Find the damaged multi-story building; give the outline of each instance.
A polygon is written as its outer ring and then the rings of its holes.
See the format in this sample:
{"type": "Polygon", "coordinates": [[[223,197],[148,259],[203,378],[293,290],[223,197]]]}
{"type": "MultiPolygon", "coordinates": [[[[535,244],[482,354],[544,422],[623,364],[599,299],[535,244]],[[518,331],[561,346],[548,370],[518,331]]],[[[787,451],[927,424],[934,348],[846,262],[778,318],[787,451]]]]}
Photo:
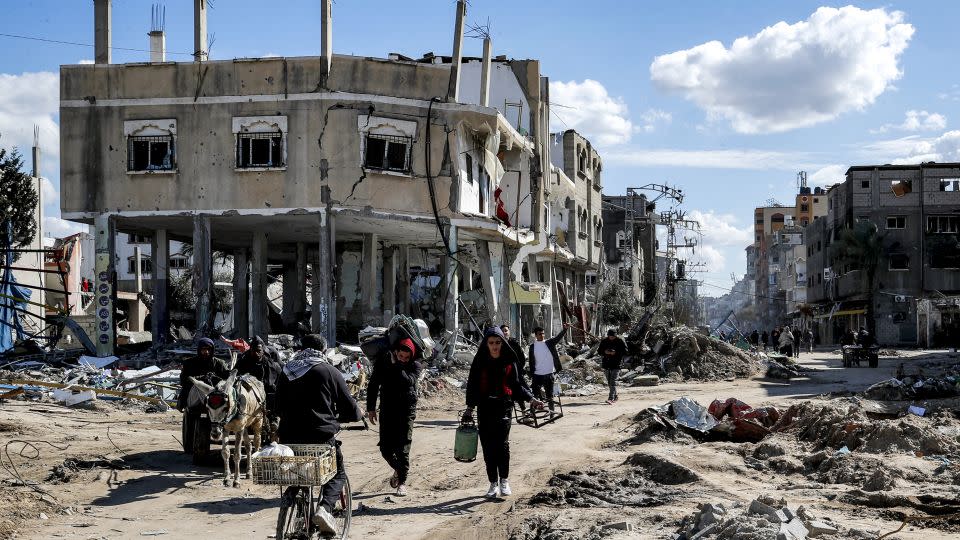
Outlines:
{"type": "Polygon", "coordinates": [[[646,306],[656,300],[658,279],[657,260],[658,241],[656,228],[661,216],[656,211],[656,205],[643,194],[631,192],[626,195],[605,195],[603,199],[602,218],[604,222],[603,234],[605,257],[608,275],[615,276],[618,282],[631,288],[634,297],[646,306]]]}
{"type": "MultiPolygon", "coordinates": [[[[332,54],[331,0],[324,0],[317,56],[209,60],[206,32],[207,2],[195,0],[194,62],[166,62],[161,39],[151,38],[151,61],[112,65],[110,55],[110,0],[95,0],[95,64],[61,66],[61,208],[64,217],[96,226],[98,343],[107,352],[113,340],[113,314],[117,252],[114,230],[151,240],[154,339],[163,339],[169,331],[168,309],[170,241],[191,243],[198,330],[206,334],[212,325],[213,251],[231,254],[234,263],[232,321],[238,335],[262,335],[271,332],[267,277],[281,275],[284,323],[307,324],[333,341],[349,329],[381,324],[396,312],[425,318],[437,333],[458,329],[461,293],[479,291],[483,323],[509,321],[527,331],[533,323],[559,327],[553,278],[568,284],[568,301],[583,300],[588,266],[599,259],[599,189],[600,161],[593,151],[583,164],[590,211],[585,227],[575,212],[563,215],[571,225],[566,248],[553,241],[548,191],[563,167],[552,167],[548,85],[537,61],[492,58],[490,38],[485,39],[483,58],[463,58],[462,49],[466,1],[458,1],[452,55],[411,58],[395,53],[384,59],[332,54]]],[[[572,187],[581,189],[578,169],[572,187]]]]}

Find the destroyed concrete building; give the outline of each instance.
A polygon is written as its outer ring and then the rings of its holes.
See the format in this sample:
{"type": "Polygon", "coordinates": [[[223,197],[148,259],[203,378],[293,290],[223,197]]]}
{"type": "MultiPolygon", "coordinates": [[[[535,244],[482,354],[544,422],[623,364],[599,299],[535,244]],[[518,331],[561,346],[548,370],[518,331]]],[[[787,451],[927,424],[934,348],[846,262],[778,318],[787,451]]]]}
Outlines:
{"type": "Polygon", "coordinates": [[[153,338],[161,341],[169,332],[168,308],[170,244],[174,240],[192,243],[196,318],[201,334],[211,330],[214,249],[234,256],[233,325],[240,336],[268,333],[267,268],[281,267],[283,304],[296,322],[306,322],[333,341],[339,330],[379,324],[396,312],[425,318],[435,330],[458,328],[458,294],[474,288],[482,291],[485,320],[560,326],[552,277],[569,284],[577,300],[582,300],[588,266],[599,260],[600,218],[593,201],[599,201],[600,160],[592,149],[583,171],[589,211],[586,227],[572,223],[577,241],[565,249],[550,241],[550,202],[546,195],[552,172],[548,85],[536,60],[492,59],[488,39],[481,59],[464,59],[461,53],[466,2],[458,2],[453,54],[447,58],[428,54],[416,61],[396,54],[385,60],[332,54],[331,2],[324,2],[320,56],[207,60],[206,3],[197,1],[194,63],[165,62],[157,53],[149,63],[110,64],[110,0],[95,1],[96,64],[61,67],[61,210],[65,218],[96,226],[97,344],[105,355],[114,341],[116,230],[152,241],[153,338]],[[552,263],[563,248],[575,257],[557,273],[552,263]],[[536,295],[536,308],[524,314],[519,306],[536,295]]]}
{"type": "Polygon", "coordinates": [[[807,265],[808,300],[814,305],[817,332],[825,343],[836,343],[846,329],[867,326],[867,303],[872,296],[876,323],[876,339],[886,345],[945,346],[956,342],[960,327],[960,163],[931,163],[913,165],[852,166],[848,169],[845,181],[828,189],[829,213],[825,221],[811,223],[805,231],[809,259],[807,265]],[[862,265],[844,258],[839,243],[843,233],[863,220],[875,224],[882,243],[873,293],[869,295],[862,265]]]}
{"type": "Polygon", "coordinates": [[[644,194],[630,194],[626,195],[604,195],[602,217],[604,224],[603,241],[608,274],[617,278],[620,283],[631,287],[635,298],[647,306],[656,299],[657,283],[657,268],[656,264],[657,248],[656,226],[660,219],[654,203],[650,202],[644,194]],[[633,240],[629,240],[631,227],[633,240]]]}

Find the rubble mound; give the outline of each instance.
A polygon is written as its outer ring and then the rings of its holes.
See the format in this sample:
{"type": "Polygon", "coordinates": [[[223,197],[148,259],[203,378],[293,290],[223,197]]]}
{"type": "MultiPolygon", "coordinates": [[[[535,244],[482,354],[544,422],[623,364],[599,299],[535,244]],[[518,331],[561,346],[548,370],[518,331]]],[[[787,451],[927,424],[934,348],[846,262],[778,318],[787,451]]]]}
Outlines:
{"type": "Polygon", "coordinates": [[[840,527],[826,520],[820,520],[803,506],[798,508],[792,507],[783,499],[778,501],[766,496],[761,496],[751,502],[748,507],[729,508],[723,504],[702,503],[696,511],[682,520],[674,538],[678,540],[708,539],[765,540],[794,539],[799,540],[809,537],[815,537],[820,539],[849,538],[858,537],[851,531],[842,532],[840,527]]]}
{"type": "Polygon", "coordinates": [[[905,452],[920,453],[924,455],[960,455],[960,443],[945,435],[930,419],[911,415],[893,419],[870,419],[858,405],[840,402],[821,404],[811,401],[790,407],[773,431],[784,430],[796,432],[798,439],[815,443],[817,447],[839,449],[845,447],[852,451],[871,453],[905,452]]]}
{"type": "Polygon", "coordinates": [[[812,469],[810,477],[819,482],[827,484],[843,484],[860,487],[866,492],[888,491],[895,487],[896,479],[901,476],[899,472],[887,466],[881,458],[861,455],[854,458],[849,454],[839,454],[828,457],[824,451],[808,457],[805,464],[812,469]]]}
{"type": "Polygon", "coordinates": [[[563,526],[557,523],[558,519],[545,516],[534,516],[524,521],[522,525],[511,533],[508,540],[599,540],[605,536],[597,526],[591,527],[589,531],[575,530],[563,526]]]}
{"type": "Polygon", "coordinates": [[[635,467],[651,480],[659,484],[672,485],[689,483],[698,481],[701,478],[695,472],[684,466],[671,461],[659,456],[642,453],[636,453],[627,458],[627,463],[635,467]]]}
{"type": "Polygon", "coordinates": [[[584,472],[578,471],[556,474],[548,483],[549,488],[533,496],[530,500],[530,505],[557,506],[570,506],[580,508],[589,508],[602,507],[613,508],[626,506],[633,507],[648,507],[664,505],[674,500],[677,493],[650,479],[642,468],[623,472],[617,472],[594,470],[584,472]]]}
{"type": "Polygon", "coordinates": [[[685,326],[675,327],[660,327],[651,332],[648,338],[648,344],[652,341],[652,348],[659,351],[660,372],[664,375],[677,374],[685,379],[708,380],[721,380],[731,378],[749,378],[759,371],[759,362],[751,355],[727,343],[714,339],[685,326]]]}

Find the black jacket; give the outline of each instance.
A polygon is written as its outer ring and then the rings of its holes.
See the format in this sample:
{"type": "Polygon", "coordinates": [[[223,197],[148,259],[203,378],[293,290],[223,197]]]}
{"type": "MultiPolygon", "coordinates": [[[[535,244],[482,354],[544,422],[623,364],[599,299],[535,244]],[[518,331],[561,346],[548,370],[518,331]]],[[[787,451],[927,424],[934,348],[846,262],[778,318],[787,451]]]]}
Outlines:
{"type": "Polygon", "coordinates": [[[180,378],[181,389],[178,398],[178,408],[183,408],[187,406],[187,399],[194,383],[189,379],[192,377],[199,380],[202,380],[208,384],[215,384],[220,380],[226,379],[229,373],[227,366],[224,362],[214,357],[205,358],[198,355],[184,362],[181,369],[180,378]],[[209,373],[212,377],[207,377],[209,373]]]}
{"type": "Polygon", "coordinates": [[[501,356],[496,359],[491,358],[484,339],[472,363],[466,387],[466,405],[474,408],[490,397],[499,398],[506,400],[511,399],[515,401],[533,401],[533,396],[529,389],[521,383],[517,367],[520,363],[515,352],[509,346],[501,348],[501,356]],[[488,383],[488,391],[485,396],[482,388],[484,378],[488,383]],[[509,396],[505,390],[510,389],[509,396]]]}
{"type": "Polygon", "coordinates": [[[235,368],[238,373],[238,377],[247,374],[253,375],[264,384],[265,390],[269,393],[275,393],[278,379],[282,371],[282,364],[279,362],[278,355],[273,347],[266,347],[262,359],[258,359],[250,349],[238,358],[235,368]]]}
{"type": "Polygon", "coordinates": [[[340,429],[340,422],[354,422],[362,419],[362,414],[356,402],[350,394],[343,376],[335,368],[324,362],[319,362],[300,377],[291,381],[284,372],[279,375],[277,389],[277,412],[280,419],[278,436],[281,443],[320,444],[329,441],[340,429]]]}
{"type": "Polygon", "coordinates": [[[526,362],[526,358],[523,352],[523,347],[516,338],[510,338],[507,342],[510,347],[513,351],[517,358],[515,365],[515,369],[521,385],[528,389],[530,388],[523,371],[523,367],[526,362]]]}
{"type": "MultiPolygon", "coordinates": [[[[566,328],[563,328],[557,335],[552,338],[546,339],[545,342],[553,358],[555,372],[558,372],[562,370],[558,352],[556,346],[563,338],[566,332],[566,328]]],[[[535,372],[535,364],[534,343],[529,346],[528,363],[529,361],[529,372],[532,377],[535,372]]]]}
{"type": "Polygon", "coordinates": [[[395,409],[407,411],[414,409],[417,402],[417,385],[422,367],[418,362],[412,360],[404,364],[396,361],[391,351],[384,351],[375,358],[372,372],[367,389],[367,411],[375,410],[378,396],[381,402],[381,409],[395,409]]]}
{"type": "Polygon", "coordinates": [[[623,339],[617,337],[612,340],[606,338],[601,341],[597,351],[602,357],[601,364],[602,368],[610,370],[615,369],[620,369],[623,358],[627,352],[627,348],[623,339]]]}

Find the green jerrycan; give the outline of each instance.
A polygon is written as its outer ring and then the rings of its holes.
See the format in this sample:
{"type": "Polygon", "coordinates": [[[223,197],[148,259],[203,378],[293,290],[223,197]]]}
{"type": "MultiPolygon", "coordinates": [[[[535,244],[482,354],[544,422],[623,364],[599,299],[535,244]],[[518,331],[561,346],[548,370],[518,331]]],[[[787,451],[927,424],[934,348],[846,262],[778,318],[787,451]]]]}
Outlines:
{"type": "Polygon", "coordinates": [[[478,430],[474,421],[472,418],[468,419],[463,419],[463,410],[460,414],[461,419],[460,424],[456,431],[454,449],[454,459],[460,462],[472,462],[476,460],[478,447],[478,430]]]}

